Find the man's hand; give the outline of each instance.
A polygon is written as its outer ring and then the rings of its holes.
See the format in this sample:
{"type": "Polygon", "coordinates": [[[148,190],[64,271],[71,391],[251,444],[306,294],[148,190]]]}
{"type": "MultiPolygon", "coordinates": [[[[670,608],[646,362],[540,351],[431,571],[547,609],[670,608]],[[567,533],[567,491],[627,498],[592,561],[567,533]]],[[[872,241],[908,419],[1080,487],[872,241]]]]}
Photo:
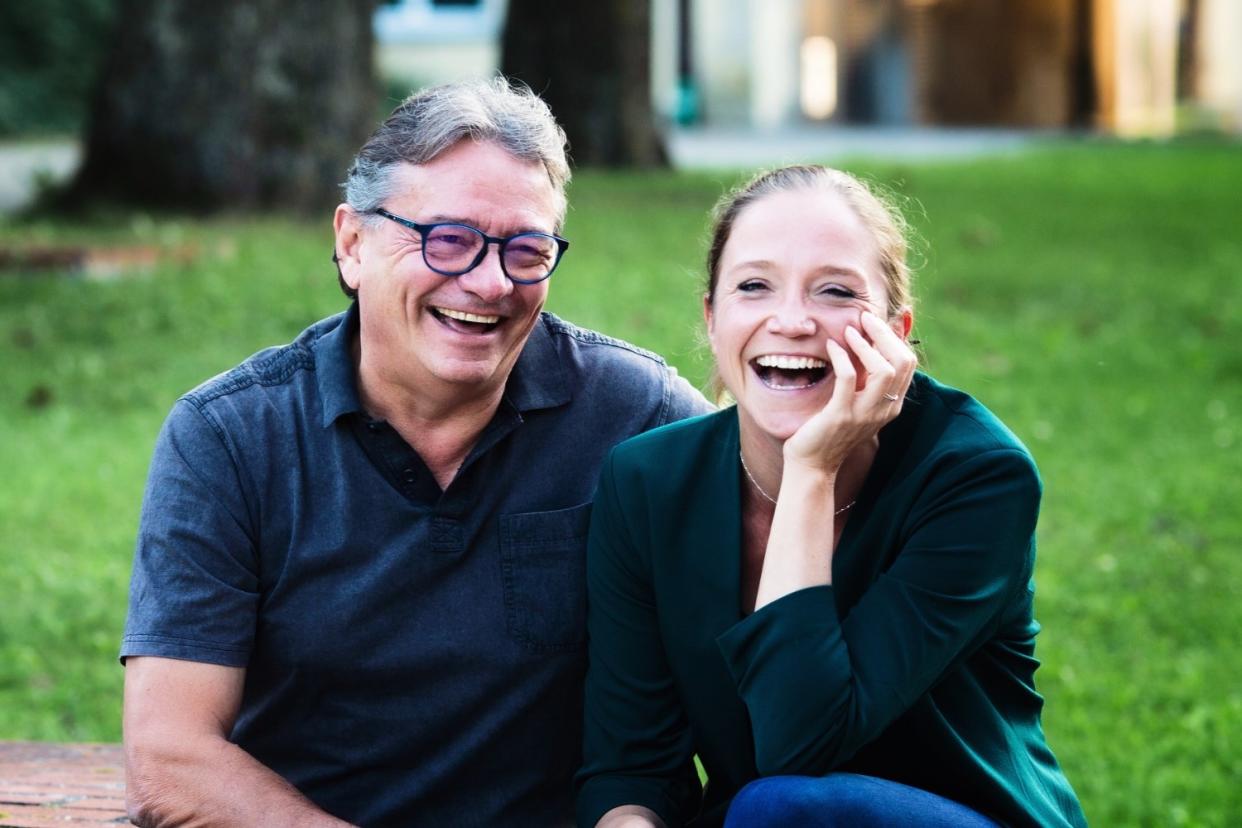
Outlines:
{"type": "Polygon", "coordinates": [[[285,780],[228,740],[242,697],[245,674],[244,669],[148,656],[126,659],[124,702],[124,739],[126,774],[126,804],[130,819],[138,826],[238,826],[251,825],[344,826],[349,825],[322,811],[285,780]]]}

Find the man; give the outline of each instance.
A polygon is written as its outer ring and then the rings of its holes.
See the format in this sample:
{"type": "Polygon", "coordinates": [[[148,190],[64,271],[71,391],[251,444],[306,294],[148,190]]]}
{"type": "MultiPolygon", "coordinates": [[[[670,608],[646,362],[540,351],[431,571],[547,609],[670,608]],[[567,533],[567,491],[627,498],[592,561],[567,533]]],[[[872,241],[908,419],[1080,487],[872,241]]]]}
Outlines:
{"type": "Polygon", "coordinates": [[[572,818],[570,778],[578,758],[584,657],[584,542],[595,479],[607,449],[626,436],[709,409],[703,398],[655,356],[541,313],[552,272],[568,244],[559,238],[568,176],[563,134],[540,99],[499,81],[438,87],[407,99],[362,147],[346,181],[346,202],[335,211],[335,260],[352,308],[307,329],[292,344],[262,352],[179,399],[160,434],[144,501],[122,657],[126,666],[124,720],[129,808],[138,824],[303,825],[555,825],[572,818]]]}

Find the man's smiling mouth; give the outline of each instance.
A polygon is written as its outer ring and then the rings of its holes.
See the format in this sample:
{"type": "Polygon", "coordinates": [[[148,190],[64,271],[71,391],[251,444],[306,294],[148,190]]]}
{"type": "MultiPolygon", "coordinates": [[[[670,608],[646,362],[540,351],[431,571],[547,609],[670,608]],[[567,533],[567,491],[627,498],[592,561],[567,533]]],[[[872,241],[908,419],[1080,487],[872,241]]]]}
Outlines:
{"type": "Polygon", "coordinates": [[[495,315],[483,315],[436,306],[431,306],[430,311],[441,323],[456,331],[466,333],[487,333],[493,330],[499,323],[502,317],[495,315]]]}
{"type": "Polygon", "coordinates": [[[825,360],[815,357],[775,354],[757,356],[749,363],[763,385],[774,390],[800,390],[817,386],[828,374],[828,364],[825,360]]]}

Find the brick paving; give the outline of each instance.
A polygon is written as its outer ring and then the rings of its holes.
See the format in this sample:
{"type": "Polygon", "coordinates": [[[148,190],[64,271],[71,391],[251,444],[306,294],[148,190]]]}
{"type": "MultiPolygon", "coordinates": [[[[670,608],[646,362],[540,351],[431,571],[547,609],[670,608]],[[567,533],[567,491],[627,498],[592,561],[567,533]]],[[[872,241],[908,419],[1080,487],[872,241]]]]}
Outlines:
{"type": "Polygon", "coordinates": [[[0,741],[0,828],[48,828],[53,825],[71,828],[129,825],[124,809],[123,759],[120,744],[60,744],[0,741]]]}

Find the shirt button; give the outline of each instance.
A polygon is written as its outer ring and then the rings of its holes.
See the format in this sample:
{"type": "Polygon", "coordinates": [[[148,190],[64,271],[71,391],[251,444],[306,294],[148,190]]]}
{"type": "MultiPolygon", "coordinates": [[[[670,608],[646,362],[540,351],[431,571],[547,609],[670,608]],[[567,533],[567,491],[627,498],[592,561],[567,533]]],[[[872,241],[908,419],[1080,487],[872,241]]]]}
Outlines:
{"type": "Polygon", "coordinates": [[[380,431],[382,427],[382,424],[378,422],[373,421],[367,423],[367,427],[370,432],[374,433],[380,431]]]}
{"type": "Polygon", "coordinates": [[[405,482],[412,484],[416,482],[416,474],[412,468],[407,468],[402,471],[402,475],[405,482]]]}

